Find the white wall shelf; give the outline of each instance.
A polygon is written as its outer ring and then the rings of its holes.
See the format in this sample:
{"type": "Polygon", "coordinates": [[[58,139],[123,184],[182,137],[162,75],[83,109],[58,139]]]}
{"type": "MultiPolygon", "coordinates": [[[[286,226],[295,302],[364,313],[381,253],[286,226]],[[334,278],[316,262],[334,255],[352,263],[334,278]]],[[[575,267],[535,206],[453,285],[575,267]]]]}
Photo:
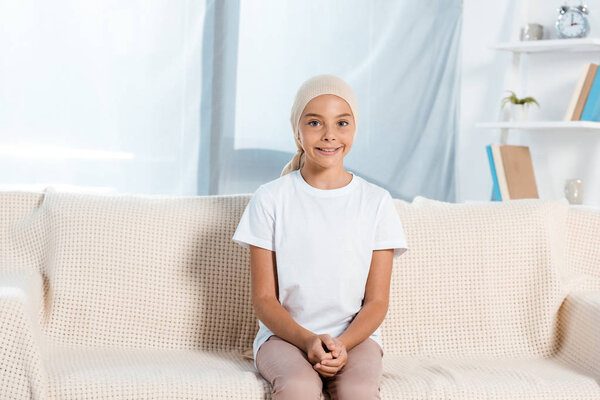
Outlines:
{"type": "Polygon", "coordinates": [[[600,38],[584,38],[582,39],[561,39],[541,40],[525,41],[501,43],[496,45],[490,46],[491,49],[509,51],[515,53],[531,53],[554,52],[596,52],[600,51],[600,38]]]}
{"type": "MultiPolygon", "coordinates": [[[[527,79],[528,65],[521,69],[521,57],[535,57],[539,55],[554,54],[557,58],[543,62],[537,59],[532,65],[552,68],[555,60],[560,63],[576,60],[579,64],[585,60],[597,63],[600,55],[600,38],[578,38],[576,39],[556,39],[525,41],[514,40],[510,42],[499,43],[488,46],[492,50],[509,52],[511,59],[509,73],[508,89],[518,92],[520,91],[539,100],[538,94],[528,92],[526,83],[527,79]]],[[[573,135],[586,134],[597,135],[600,139],[600,121],[567,121],[562,119],[562,115],[552,115],[557,120],[533,120],[513,121],[510,117],[510,107],[505,107],[503,111],[501,121],[494,121],[476,122],[475,127],[483,129],[497,129],[500,134],[500,144],[508,144],[509,133],[519,132],[526,132],[538,135],[550,134],[573,135]]],[[[571,98],[572,92],[560,94],[571,98]]],[[[574,76],[573,81],[578,77],[574,76]]]]}
{"type": "Polygon", "coordinates": [[[486,122],[476,123],[476,127],[481,128],[505,129],[522,130],[573,130],[592,131],[600,134],[600,122],[590,121],[503,121],[499,122],[486,122]]]}
{"type": "MultiPolygon", "coordinates": [[[[512,59],[509,80],[509,88],[515,88],[519,79],[519,66],[522,53],[530,55],[537,53],[562,53],[585,52],[600,54],[600,38],[577,38],[573,39],[557,39],[507,42],[489,46],[490,49],[512,52],[512,59]]],[[[590,121],[509,121],[509,108],[505,108],[504,121],[478,123],[474,126],[481,128],[500,129],[500,144],[507,144],[510,130],[545,131],[561,131],[595,133],[600,134],[600,122],[590,121]]]]}

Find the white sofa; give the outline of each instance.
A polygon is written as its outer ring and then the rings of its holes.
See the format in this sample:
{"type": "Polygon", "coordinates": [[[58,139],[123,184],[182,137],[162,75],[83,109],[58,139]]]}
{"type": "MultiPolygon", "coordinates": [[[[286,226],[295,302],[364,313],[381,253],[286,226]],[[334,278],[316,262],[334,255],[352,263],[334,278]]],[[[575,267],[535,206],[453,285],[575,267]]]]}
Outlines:
{"type": "MultiPolygon", "coordinates": [[[[270,388],[248,358],[258,326],[251,304],[249,252],[230,240],[251,194],[183,197],[60,193],[50,187],[43,192],[1,192],[0,197],[0,392],[1,399],[270,399],[270,388]]],[[[389,310],[381,328],[384,352],[381,394],[383,399],[600,399],[600,209],[535,199],[475,204],[453,204],[417,197],[411,203],[394,199],[405,229],[409,250],[394,263],[389,310]]]]}

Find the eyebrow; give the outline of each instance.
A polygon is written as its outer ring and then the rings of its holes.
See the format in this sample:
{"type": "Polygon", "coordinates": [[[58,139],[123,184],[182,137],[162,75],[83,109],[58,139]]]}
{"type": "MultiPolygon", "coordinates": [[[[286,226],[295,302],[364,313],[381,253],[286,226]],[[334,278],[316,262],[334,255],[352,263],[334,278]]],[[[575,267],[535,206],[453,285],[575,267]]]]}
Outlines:
{"type": "MultiPolygon", "coordinates": [[[[315,113],[307,113],[309,114],[305,114],[305,117],[312,116],[321,117],[323,116],[315,113]]],[[[345,116],[350,116],[352,115],[348,113],[344,113],[337,116],[337,118],[345,116]]]]}

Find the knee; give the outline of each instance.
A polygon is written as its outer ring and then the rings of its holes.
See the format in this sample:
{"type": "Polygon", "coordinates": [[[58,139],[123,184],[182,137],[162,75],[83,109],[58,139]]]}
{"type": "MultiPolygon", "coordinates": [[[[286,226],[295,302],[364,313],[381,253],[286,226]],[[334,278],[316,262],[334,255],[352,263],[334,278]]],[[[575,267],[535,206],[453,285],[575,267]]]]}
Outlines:
{"type": "Polygon", "coordinates": [[[320,399],[323,387],[323,383],[320,377],[316,371],[308,370],[301,370],[278,377],[274,381],[272,393],[273,400],[280,399],[290,400],[295,399],[301,400],[310,399],[320,399]]]}
{"type": "Polygon", "coordinates": [[[337,396],[335,398],[340,400],[363,399],[380,399],[380,391],[379,382],[374,380],[369,380],[359,379],[361,380],[350,381],[346,381],[343,385],[339,385],[336,389],[337,396]]]}

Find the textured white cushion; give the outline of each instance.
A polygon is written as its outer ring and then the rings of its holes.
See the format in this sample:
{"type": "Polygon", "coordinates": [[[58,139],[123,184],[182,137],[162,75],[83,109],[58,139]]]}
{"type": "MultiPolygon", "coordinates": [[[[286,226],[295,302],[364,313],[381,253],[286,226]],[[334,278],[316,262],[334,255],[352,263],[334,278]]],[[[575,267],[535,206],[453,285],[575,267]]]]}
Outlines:
{"type": "Polygon", "coordinates": [[[382,326],[383,351],[406,355],[428,355],[445,356],[484,355],[499,357],[543,356],[552,353],[556,313],[567,293],[557,277],[564,266],[565,226],[569,203],[529,199],[473,204],[446,203],[418,196],[410,203],[395,199],[396,205],[405,229],[409,249],[399,260],[393,270],[389,310],[382,326]]]}
{"type": "Polygon", "coordinates": [[[269,393],[269,384],[255,371],[253,364],[242,358],[237,351],[222,351],[142,349],[86,348],[60,346],[51,349],[47,362],[50,383],[49,398],[64,399],[94,398],[99,399],[130,399],[149,400],[214,398],[241,399],[264,399],[265,393],[269,393]]]}
{"type": "Polygon", "coordinates": [[[568,294],[559,312],[559,319],[557,341],[557,352],[554,357],[580,373],[593,377],[600,385],[600,290],[576,290],[568,294]]]}
{"type": "Polygon", "coordinates": [[[552,359],[506,358],[502,359],[482,357],[472,359],[391,355],[384,358],[384,378],[381,383],[382,399],[449,399],[472,400],[497,399],[516,400],[547,399],[600,399],[600,386],[593,378],[583,375],[552,359]]]}
{"type": "Polygon", "coordinates": [[[251,304],[250,279],[247,251],[231,242],[231,235],[250,196],[191,196],[187,197],[111,195],[67,193],[49,191],[33,214],[14,229],[15,248],[22,252],[16,257],[26,259],[41,271],[46,280],[46,313],[42,326],[46,334],[57,343],[120,348],[155,348],[170,349],[235,350],[239,352],[251,346],[257,329],[257,322],[251,304]]]}
{"type": "MultiPolygon", "coordinates": [[[[90,398],[107,399],[166,400],[206,398],[249,399],[264,399],[270,391],[270,386],[254,369],[253,364],[239,358],[235,353],[171,350],[54,349],[47,364],[50,374],[49,398],[66,399],[90,398]]],[[[572,399],[590,399],[600,397],[600,387],[592,378],[578,373],[553,360],[537,359],[456,359],[407,357],[387,354],[384,358],[383,378],[381,382],[381,394],[383,399],[449,398],[478,400],[491,398],[512,400],[547,399],[567,398],[572,399]]],[[[321,399],[330,398],[322,392],[321,399]]]]}
{"type": "Polygon", "coordinates": [[[0,399],[46,399],[48,384],[47,370],[43,357],[43,351],[48,347],[48,343],[40,328],[40,316],[43,312],[41,299],[43,294],[41,275],[32,269],[10,270],[6,269],[0,270],[0,399]]]}
{"type": "Polygon", "coordinates": [[[600,290],[600,208],[595,208],[588,206],[575,206],[570,209],[567,222],[567,260],[568,272],[566,279],[573,283],[580,290],[600,290]]]}

